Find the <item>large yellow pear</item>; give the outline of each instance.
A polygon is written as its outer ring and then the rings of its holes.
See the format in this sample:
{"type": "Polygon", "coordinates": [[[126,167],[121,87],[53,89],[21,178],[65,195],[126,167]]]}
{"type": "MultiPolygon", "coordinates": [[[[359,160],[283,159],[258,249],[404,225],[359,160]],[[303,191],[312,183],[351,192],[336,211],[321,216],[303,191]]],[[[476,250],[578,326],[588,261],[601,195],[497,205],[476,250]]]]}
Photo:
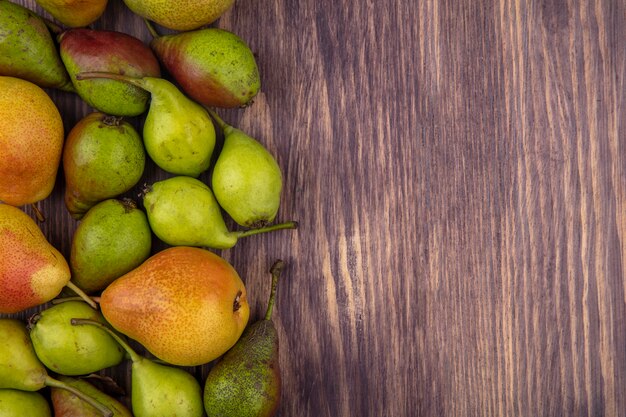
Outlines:
{"type": "Polygon", "coordinates": [[[249,317],[249,311],[244,284],[235,270],[226,260],[207,250],[180,246],[167,249],[154,255],[137,268],[116,280],[105,289],[100,298],[100,307],[105,318],[115,329],[140,343],[159,359],[174,365],[193,366],[207,363],[219,357],[234,345],[242,334],[249,317]]]}
{"type": "Polygon", "coordinates": [[[36,202],[45,198],[52,192],[61,158],[64,136],[63,122],[57,108],[45,91],[31,82],[12,77],[0,76],[0,201],[10,205],[19,206],[36,202]]]}
{"type": "Polygon", "coordinates": [[[45,303],[58,295],[70,279],[70,270],[68,264],[62,254],[49,243],[33,219],[18,208],[4,204],[0,204],[0,313],[15,313],[45,303]]]}
{"type": "Polygon", "coordinates": [[[225,12],[229,9],[235,0],[124,0],[127,6],[138,15],[153,21],[165,27],[180,31],[192,30],[204,25],[209,24],[216,20],[225,12]]]}

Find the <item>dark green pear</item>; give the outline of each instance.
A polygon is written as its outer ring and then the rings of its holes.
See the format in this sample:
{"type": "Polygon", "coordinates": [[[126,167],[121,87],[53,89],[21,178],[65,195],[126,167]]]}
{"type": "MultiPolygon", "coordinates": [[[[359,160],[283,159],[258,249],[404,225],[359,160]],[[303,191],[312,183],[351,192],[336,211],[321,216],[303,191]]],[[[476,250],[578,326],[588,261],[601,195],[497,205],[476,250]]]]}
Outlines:
{"type": "Polygon", "coordinates": [[[0,75],[10,76],[27,80],[42,87],[58,88],[67,91],[75,91],[70,79],[62,62],[51,34],[43,19],[32,11],[22,6],[7,0],[0,0],[0,75]]]}
{"type": "MultiPolygon", "coordinates": [[[[75,395],[68,391],[56,388],[51,388],[51,398],[55,417],[96,417],[100,416],[99,411],[75,395]]],[[[62,376],[57,378],[64,383],[77,389],[87,394],[109,408],[113,413],[113,417],[133,417],[128,408],[114,398],[98,389],[86,380],[62,376]]]]}
{"type": "Polygon", "coordinates": [[[225,123],[215,112],[210,112],[224,132],[224,143],[223,148],[215,164],[212,176],[212,189],[219,204],[238,224],[247,227],[261,227],[273,221],[276,216],[279,207],[282,187],[282,176],[280,168],[272,155],[257,141],[245,133],[225,123]]]}
{"type": "Polygon", "coordinates": [[[96,80],[79,80],[76,76],[79,72],[94,71],[101,71],[137,77],[149,76],[154,77],[160,77],[160,67],[157,59],[149,47],[143,44],[141,40],[122,32],[85,29],[69,29],[59,36],[61,58],[70,76],[76,90],[82,99],[97,110],[107,114],[121,116],[136,116],[145,112],[148,106],[149,94],[142,89],[126,83],[113,80],[100,79],[96,80]]]}
{"type": "Polygon", "coordinates": [[[210,188],[202,182],[190,177],[179,176],[156,182],[145,189],[143,202],[152,231],[165,243],[175,246],[195,246],[224,249],[234,246],[239,238],[280,229],[292,229],[297,227],[297,222],[289,222],[243,231],[228,231],[219,206],[210,188]]]}
{"type": "Polygon", "coordinates": [[[45,367],[36,356],[32,343],[25,325],[18,320],[6,318],[0,318],[0,357],[0,388],[16,389],[26,391],[37,391],[47,386],[69,390],[99,410],[104,417],[112,417],[112,412],[105,406],[77,389],[49,376],[45,367]]]}
{"type": "MultiPolygon", "coordinates": [[[[43,396],[37,392],[31,392],[12,389],[0,389],[0,416],[5,417],[50,417],[52,416],[49,404],[43,396]]],[[[99,413],[93,417],[102,415],[99,413]]]]}
{"type": "Polygon", "coordinates": [[[150,92],[151,98],[149,110],[144,123],[143,132],[144,143],[148,154],[159,167],[168,172],[175,174],[197,177],[209,167],[212,154],[215,144],[215,130],[209,114],[202,106],[186,97],[175,85],[164,79],[149,77],[137,78],[114,74],[96,72],[78,74],[78,79],[84,80],[100,78],[119,80],[150,92]]]}
{"type": "Polygon", "coordinates": [[[74,318],[82,318],[95,320],[101,323],[107,323],[101,313],[82,301],[68,301],[53,306],[31,317],[29,325],[30,329],[30,337],[37,356],[46,367],[56,373],[64,375],[83,375],[98,371],[119,364],[124,358],[124,350],[109,334],[95,327],[76,327],[71,325],[70,320],[74,318]]]}
{"type": "Polygon", "coordinates": [[[124,347],[132,361],[131,380],[131,398],[132,410],[135,417],[179,416],[192,417],[202,417],[203,409],[201,388],[197,380],[185,370],[157,363],[139,355],[123,340],[116,334],[108,328],[100,323],[89,320],[76,319],[71,322],[77,326],[88,325],[98,327],[108,332],[124,347]]]}
{"type": "Polygon", "coordinates": [[[145,213],[136,207],[134,201],[127,199],[122,200],[110,199],[101,202],[91,208],[83,218],[77,228],[73,236],[70,255],[70,265],[72,273],[72,281],[85,292],[90,294],[103,289],[113,281],[141,264],[150,254],[152,237],[151,230],[145,213]]]}
{"type": "Polygon", "coordinates": [[[261,82],[254,55],[246,43],[234,33],[218,28],[208,28],[192,31],[160,36],[149,26],[154,36],[150,46],[168,71],[186,93],[195,100],[207,106],[232,108],[248,105],[259,91],[261,82]]]}
{"type": "Polygon", "coordinates": [[[120,118],[96,112],[88,115],[79,121],[68,134],[63,151],[63,166],[66,183],[65,196],[65,204],[73,218],[80,219],[94,205],[103,200],[115,197],[131,189],[142,177],[145,165],[145,154],[142,139],[133,126],[120,118]]]}
{"type": "Polygon", "coordinates": [[[264,319],[254,323],[247,328],[237,343],[222,357],[210,371],[205,383],[203,400],[208,417],[270,417],[274,415],[280,402],[281,386],[281,376],[279,364],[279,342],[276,329],[271,317],[279,275],[283,266],[283,261],[277,261],[271,268],[272,280],[271,291],[267,309],[264,319]]]}

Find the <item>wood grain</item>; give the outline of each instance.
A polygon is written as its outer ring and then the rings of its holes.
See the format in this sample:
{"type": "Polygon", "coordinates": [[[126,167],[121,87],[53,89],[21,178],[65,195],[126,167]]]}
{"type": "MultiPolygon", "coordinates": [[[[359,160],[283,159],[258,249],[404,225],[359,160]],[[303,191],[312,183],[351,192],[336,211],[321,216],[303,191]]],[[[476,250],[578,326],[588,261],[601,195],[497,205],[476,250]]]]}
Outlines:
{"type": "MultiPolygon", "coordinates": [[[[260,139],[276,155],[286,177],[280,218],[300,220],[300,230],[253,237],[222,253],[245,279],[256,318],[263,312],[269,285],[267,270],[274,258],[284,258],[288,264],[274,313],[280,336],[284,391],[279,416],[561,416],[618,417],[626,415],[626,47],[626,4],[619,0],[505,0],[343,1],[331,2],[240,1],[216,24],[242,36],[257,54],[264,90],[249,109],[222,112],[227,120],[260,139]]],[[[40,204],[49,219],[42,227],[47,237],[67,255],[75,225],[62,205],[62,176],[52,197],[40,204]]],[[[148,41],[148,32],[119,0],[111,0],[105,15],[93,27],[125,31],[148,41]]],[[[68,130],[89,109],[71,94],[50,92],[62,111],[68,130]]],[[[107,371],[128,388],[130,382],[125,367],[107,371]]],[[[151,165],[144,176],[147,182],[167,176],[151,165]]],[[[23,0],[31,9],[42,11],[33,1],[23,0]]],[[[194,370],[201,379],[207,366],[194,370]]]]}

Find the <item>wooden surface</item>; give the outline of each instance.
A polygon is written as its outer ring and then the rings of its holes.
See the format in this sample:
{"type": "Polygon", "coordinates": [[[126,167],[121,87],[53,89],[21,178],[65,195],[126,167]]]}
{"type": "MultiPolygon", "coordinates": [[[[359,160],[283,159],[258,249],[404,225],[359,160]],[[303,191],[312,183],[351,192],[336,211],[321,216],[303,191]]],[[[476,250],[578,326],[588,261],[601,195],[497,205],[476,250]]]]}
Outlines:
{"type": "MultiPolygon", "coordinates": [[[[264,90],[249,109],[221,112],[226,119],[261,140],[276,155],[286,180],[279,219],[298,219],[301,229],[248,238],[222,254],[233,263],[247,284],[255,319],[263,312],[269,284],[268,267],[276,257],[288,261],[273,317],[279,329],[284,388],[279,416],[562,416],[617,417],[626,415],[626,4],[620,0],[523,0],[317,1],[240,0],[217,24],[244,37],[258,57],[264,90]]],[[[52,197],[40,204],[49,219],[42,227],[48,238],[67,255],[75,224],[62,205],[63,184],[60,180],[52,197]]],[[[105,15],[93,27],[125,31],[148,41],[143,23],[118,0],[111,0],[105,15]]],[[[52,92],[69,128],[90,110],[71,94],[52,92]]],[[[144,183],[168,176],[150,165],[144,183]]],[[[125,368],[107,371],[128,387],[125,368]]],[[[19,1],[40,12],[34,1],[19,1]]],[[[194,370],[201,378],[209,367],[194,370]]]]}

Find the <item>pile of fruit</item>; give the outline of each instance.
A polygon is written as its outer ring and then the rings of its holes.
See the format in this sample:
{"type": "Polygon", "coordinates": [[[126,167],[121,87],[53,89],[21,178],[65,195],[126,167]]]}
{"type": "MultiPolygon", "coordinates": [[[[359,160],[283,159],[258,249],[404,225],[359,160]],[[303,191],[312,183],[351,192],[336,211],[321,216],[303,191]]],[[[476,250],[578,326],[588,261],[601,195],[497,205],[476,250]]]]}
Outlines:
{"type": "Polygon", "coordinates": [[[248,326],[249,310],[245,285],[232,265],[209,249],[231,249],[241,237],[298,226],[295,222],[275,223],[282,191],[282,171],[271,153],[248,134],[223,122],[214,109],[249,106],[261,87],[256,60],[247,44],[233,32],[207,26],[232,6],[233,0],[208,0],[191,2],[123,0],[132,11],[144,18],[153,37],[149,46],[127,33],[84,28],[105,12],[107,0],[37,0],[63,27],[12,1],[0,0],[0,341],[0,416],[51,416],[51,404],[55,416],[131,416],[130,411],[110,392],[98,388],[111,383],[99,374],[101,370],[132,361],[130,402],[134,416],[274,416],[280,399],[277,333],[270,318],[282,261],[271,267],[272,287],[265,318],[248,326]],[[79,223],[72,238],[69,260],[49,243],[36,222],[20,208],[49,197],[62,164],[67,210],[79,223]],[[43,88],[56,88],[76,94],[94,110],[65,134],[61,113],[43,88]],[[140,203],[121,196],[137,186],[143,175],[148,158],[170,177],[144,186],[140,203]],[[205,381],[200,381],[185,369],[215,361],[205,381]],[[25,323],[13,316],[37,307],[39,311],[25,323]],[[123,118],[142,116],[142,133],[123,118]],[[153,234],[169,247],[154,254],[153,234]],[[160,36],[150,21],[177,32],[160,36]],[[218,127],[224,138],[219,155],[215,155],[218,127]],[[242,228],[229,231],[223,213],[242,228]],[[152,355],[140,356],[132,346],[141,345],[152,355]],[[197,177],[211,169],[210,185],[197,177]]]}

